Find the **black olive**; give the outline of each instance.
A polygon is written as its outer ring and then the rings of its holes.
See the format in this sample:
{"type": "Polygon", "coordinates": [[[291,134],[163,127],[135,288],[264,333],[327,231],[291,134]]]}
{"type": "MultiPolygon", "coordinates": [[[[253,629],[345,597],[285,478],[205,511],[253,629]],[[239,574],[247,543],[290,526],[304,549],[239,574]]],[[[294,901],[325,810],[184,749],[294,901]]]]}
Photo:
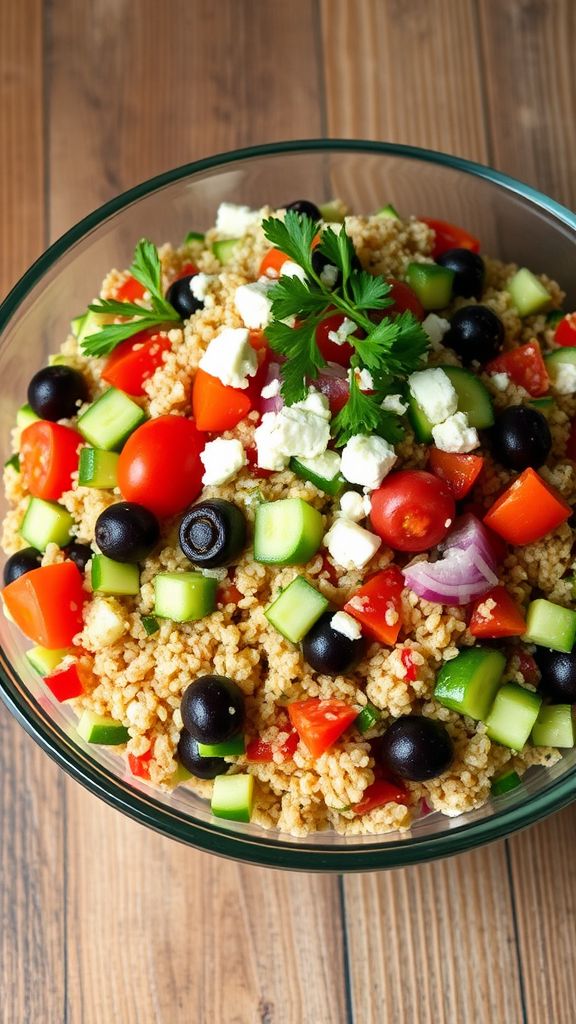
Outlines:
{"type": "Polygon", "coordinates": [[[470,298],[480,299],[483,291],[485,272],[484,261],[480,255],[464,248],[454,248],[444,252],[437,257],[435,262],[454,271],[452,294],[470,298]]]}
{"type": "Polygon", "coordinates": [[[6,586],[13,582],[21,576],[35,569],[39,568],[41,562],[42,556],[41,552],[32,547],[27,547],[10,556],[7,560],[4,567],[3,574],[4,585],[6,586]]]}
{"type": "Polygon", "coordinates": [[[171,284],[166,293],[166,298],[183,320],[187,319],[204,305],[203,301],[196,298],[193,293],[190,286],[192,280],[195,275],[187,275],[178,279],[171,284]]]}
{"type": "Polygon", "coordinates": [[[471,305],[463,307],[456,311],[452,317],[450,329],[445,335],[443,341],[444,345],[453,349],[461,358],[464,364],[468,365],[474,361],[484,364],[488,362],[498,354],[504,339],[504,328],[501,320],[491,309],[482,305],[471,305]]]}
{"type": "Polygon", "coordinates": [[[301,641],[304,658],[316,672],[332,675],[344,674],[349,671],[361,660],[366,648],[366,640],[362,635],[357,639],[351,639],[331,626],[331,621],[334,616],[335,611],[326,611],[301,641]]]}
{"type": "Polygon", "coordinates": [[[237,684],[228,677],[217,675],[206,675],[200,677],[185,690],[181,703],[181,713],[184,726],[193,737],[200,742],[211,744],[221,743],[241,732],[245,718],[244,696],[237,684]]]}
{"type": "Polygon", "coordinates": [[[208,568],[218,567],[230,564],[241,553],[246,541],[246,520],[244,514],[234,503],[221,499],[214,499],[192,505],[186,511],[180,524],[179,537],[180,546],[184,554],[192,563],[208,568]]]}
{"type": "Polygon", "coordinates": [[[135,563],[145,559],[159,541],[160,533],[158,521],[152,512],[143,506],[130,502],[120,502],[110,506],[101,513],[96,522],[95,529],[95,540],[101,552],[111,558],[123,562],[135,563]]]}
{"type": "Polygon", "coordinates": [[[565,703],[572,704],[576,703],[576,650],[568,653],[537,647],[534,657],[542,676],[539,686],[539,691],[553,703],[565,703]]]}
{"type": "Polygon", "coordinates": [[[70,418],[78,414],[79,406],[90,398],[86,381],[80,372],[66,365],[55,365],[43,368],[34,375],[28,387],[28,401],[33,410],[40,418],[51,421],[55,421],[66,418],[70,418]]]}
{"type": "Polygon", "coordinates": [[[443,773],[450,765],[453,759],[453,746],[452,741],[445,727],[441,722],[414,714],[396,719],[379,740],[374,752],[384,769],[399,777],[413,781],[422,781],[433,778],[443,773]]]}
{"type": "Polygon", "coordinates": [[[288,204],[285,209],[308,217],[315,221],[321,220],[321,212],[315,204],[307,200],[300,199],[288,204]]]}
{"type": "Polygon", "coordinates": [[[184,728],[180,735],[177,751],[178,760],[195,777],[203,779],[212,779],[226,772],[230,766],[222,757],[202,757],[198,750],[198,741],[184,728]]]}
{"type": "Polygon", "coordinates": [[[551,450],[552,440],[550,430],[546,419],[538,410],[525,406],[510,406],[498,415],[494,425],[490,431],[491,444],[494,456],[505,467],[519,471],[531,467],[536,469],[544,464],[551,450]]]}
{"type": "Polygon", "coordinates": [[[77,542],[73,542],[65,548],[66,557],[74,563],[82,574],[84,572],[87,564],[93,557],[94,553],[88,545],[77,542]]]}

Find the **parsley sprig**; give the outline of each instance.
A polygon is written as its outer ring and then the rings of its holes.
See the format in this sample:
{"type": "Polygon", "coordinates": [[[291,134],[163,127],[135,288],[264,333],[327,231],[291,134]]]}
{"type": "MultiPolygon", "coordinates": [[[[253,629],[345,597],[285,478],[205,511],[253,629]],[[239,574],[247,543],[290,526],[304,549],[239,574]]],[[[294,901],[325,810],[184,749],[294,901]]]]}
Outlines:
{"type": "Polygon", "coordinates": [[[320,226],[311,219],[293,211],[287,211],[284,221],[271,217],[262,224],[266,239],[305,270],[306,279],[282,276],[271,291],[273,319],[265,331],[272,348],[287,357],[281,368],[283,378],[282,394],[287,406],[304,399],[310,382],[316,379],[325,362],[316,342],[316,327],[335,308],[362,329],[364,337],[347,336],[347,340],[355,350],[351,362],[349,398],[332,423],[334,433],[340,446],[356,433],[377,433],[393,443],[401,439],[403,432],[398,416],[381,408],[383,396],[404,387],[406,376],[420,368],[429,344],[428,337],[415,317],[408,310],[393,319],[385,316],[375,324],[367,311],[385,310],[393,305],[390,285],[383,279],[358,268],[353,243],[343,228],[338,233],[329,227],[323,231],[319,245],[311,249],[320,226]],[[331,290],[315,270],[312,260],[313,252],[318,252],[339,271],[338,284],[331,290]],[[370,371],[374,384],[373,393],[367,394],[359,389],[355,371],[364,369],[370,371]]]}
{"type": "Polygon", "coordinates": [[[98,357],[107,355],[121,342],[147,328],[160,326],[169,323],[179,323],[182,319],[172,305],[164,298],[162,290],[161,264],[156,246],[148,239],[141,239],[137,244],[129,273],[150,293],[150,308],[126,301],[110,300],[100,300],[89,305],[89,310],[97,313],[116,317],[131,318],[128,322],[108,324],[97,332],[87,336],[82,343],[82,349],[85,354],[98,357]]]}

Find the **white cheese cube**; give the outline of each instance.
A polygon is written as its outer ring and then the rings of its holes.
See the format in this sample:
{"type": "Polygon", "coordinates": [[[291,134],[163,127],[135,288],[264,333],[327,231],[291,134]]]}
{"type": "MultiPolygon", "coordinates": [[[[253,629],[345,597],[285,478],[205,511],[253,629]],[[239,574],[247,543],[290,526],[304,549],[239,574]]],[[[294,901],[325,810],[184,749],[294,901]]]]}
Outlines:
{"type": "Polygon", "coordinates": [[[298,277],[301,281],[306,281],[306,273],[303,267],[290,260],[286,260],[282,265],[280,269],[279,276],[298,277]]]}
{"type": "Polygon", "coordinates": [[[576,365],[571,362],[559,362],[548,364],[552,379],[552,383],[555,389],[559,394],[568,395],[573,394],[576,390],[576,365]]]}
{"type": "Polygon", "coordinates": [[[341,345],[347,342],[349,336],[353,334],[357,329],[356,323],[349,318],[345,317],[341,324],[336,330],[332,330],[328,332],[328,339],[336,345],[341,345]]]}
{"type": "Polygon", "coordinates": [[[263,278],[256,282],[240,286],[236,289],[234,301],[236,308],[247,328],[254,329],[261,329],[268,325],[271,315],[272,301],[268,293],[275,283],[263,278]]]}
{"type": "Polygon", "coordinates": [[[218,438],[213,441],[207,443],[200,455],[201,460],[205,468],[202,480],[203,485],[220,485],[232,479],[236,474],[247,462],[243,446],[239,440],[218,438]]]}
{"type": "Polygon", "coordinates": [[[358,386],[361,391],[372,391],[374,387],[374,383],[372,375],[366,368],[356,368],[353,372],[352,367],[348,372],[349,380],[351,380],[351,375],[354,371],[356,381],[358,386]]]}
{"type": "Polygon", "coordinates": [[[322,282],[328,289],[333,289],[337,283],[339,273],[338,268],[330,264],[326,264],[319,275],[322,282]]]}
{"type": "Polygon", "coordinates": [[[400,394],[386,395],[381,403],[381,409],[401,415],[407,411],[408,406],[403,400],[400,394]]]}
{"type": "Polygon", "coordinates": [[[304,400],[291,406],[282,408],[278,413],[265,413],[254,435],[258,453],[258,466],[277,472],[286,467],[292,455],[312,459],[326,452],[330,434],[329,422],[330,412],[327,399],[320,392],[311,391],[304,400]]]}
{"type": "Polygon", "coordinates": [[[343,517],[355,522],[359,522],[367,517],[369,511],[369,507],[367,510],[365,497],[357,492],[353,491],[345,491],[340,498],[340,509],[343,517]]]}
{"type": "Polygon", "coordinates": [[[84,634],[85,640],[90,649],[96,651],[103,647],[108,646],[118,641],[128,629],[129,625],[117,603],[110,599],[95,597],[85,608],[85,621],[84,634]]]}
{"type": "Polygon", "coordinates": [[[353,617],[346,612],[342,611],[338,611],[332,617],[330,621],[330,625],[333,630],[340,633],[352,641],[360,639],[362,635],[362,631],[359,622],[353,617]]]}
{"type": "Polygon", "coordinates": [[[440,423],[457,411],[457,393],[448,375],[440,368],[429,368],[412,374],[408,379],[410,392],[432,425],[440,423]]]}
{"type": "Polygon", "coordinates": [[[506,391],[510,383],[510,379],[509,375],[505,372],[497,372],[490,375],[490,379],[493,384],[497,390],[502,392],[506,391]]]}
{"type": "Polygon", "coordinates": [[[258,366],[257,354],[249,343],[249,331],[245,328],[227,328],[222,329],[218,335],[211,341],[199,364],[200,368],[209,374],[219,378],[223,384],[240,389],[246,389],[249,385],[248,378],[256,374],[258,366]]]}
{"type": "Polygon", "coordinates": [[[276,397],[280,392],[281,386],[279,378],[275,378],[262,388],[261,393],[261,397],[266,399],[270,399],[276,397]]]}
{"type": "Polygon", "coordinates": [[[354,435],[347,443],[342,452],[341,470],[343,475],[349,482],[361,485],[371,490],[377,488],[396,462],[397,457],[394,448],[384,439],[376,435],[354,435]]]}
{"type": "Polygon", "coordinates": [[[337,518],[333,525],[324,538],[324,543],[335,562],[345,568],[363,568],[377,552],[381,545],[381,539],[356,523],[344,518],[337,518]]]}
{"type": "Polygon", "coordinates": [[[458,412],[446,419],[443,423],[436,425],[432,428],[432,433],[435,444],[440,450],[453,453],[467,453],[478,447],[480,443],[476,429],[469,426],[467,414],[458,412]]]}
{"type": "Polygon", "coordinates": [[[430,341],[431,348],[437,350],[442,345],[443,337],[450,328],[450,323],[447,319],[440,317],[433,313],[429,313],[423,321],[422,326],[430,341]]]}
{"type": "Polygon", "coordinates": [[[249,228],[259,223],[261,216],[260,211],[253,210],[246,206],[223,202],[218,208],[215,227],[219,233],[231,238],[239,238],[244,235],[249,228]]]}
{"type": "Polygon", "coordinates": [[[190,281],[190,289],[193,295],[198,301],[203,302],[206,298],[208,292],[213,282],[218,279],[218,275],[208,274],[200,272],[192,277],[190,281]]]}

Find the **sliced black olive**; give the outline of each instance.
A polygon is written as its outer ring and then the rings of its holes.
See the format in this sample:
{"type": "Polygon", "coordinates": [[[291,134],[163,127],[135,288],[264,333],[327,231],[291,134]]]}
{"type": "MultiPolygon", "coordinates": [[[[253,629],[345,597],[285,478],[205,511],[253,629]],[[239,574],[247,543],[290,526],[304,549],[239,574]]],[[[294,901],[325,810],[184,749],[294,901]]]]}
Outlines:
{"type": "Polygon", "coordinates": [[[190,286],[194,275],[187,275],[178,279],[171,284],[166,293],[166,298],[183,320],[187,319],[198,310],[203,307],[204,303],[195,297],[190,286]]]}
{"type": "Polygon", "coordinates": [[[503,466],[518,471],[531,467],[536,469],[544,464],[550,452],[552,443],[551,433],[546,418],[538,410],[525,406],[510,406],[498,415],[490,433],[492,450],[495,457],[503,466]]]}
{"type": "Polygon", "coordinates": [[[453,349],[461,358],[465,366],[475,361],[483,365],[496,356],[502,345],[504,338],[504,328],[501,320],[491,309],[482,305],[463,306],[452,315],[450,330],[444,335],[443,344],[453,349]]]}
{"type": "Polygon", "coordinates": [[[21,576],[35,569],[39,568],[41,562],[42,556],[41,552],[32,547],[27,547],[15,553],[8,558],[4,566],[3,575],[4,585],[8,585],[13,582],[21,576]]]}
{"type": "Polygon", "coordinates": [[[366,641],[362,635],[358,638],[352,639],[343,633],[333,628],[331,623],[335,615],[334,611],[326,611],[306,635],[302,642],[303,655],[308,664],[318,673],[333,675],[344,674],[349,671],[360,661],[366,650],[366,641]]]}
{"type": "Polygon", "coordinates": [[[485,272],[484,261],[480,255],[464,248],[453,248],[437,256],[435,262],[454,271],[452,294],[470,298],[480,299],[483,291],[485,272]]]}
{"type": "Polygon", "coordinates": [[[95,540],[101,552],[111,558],[123,562],[136,563],[146,558],[157,544],[160,536],[160,531],[158,521],[152,512],[143,506],[130,502],[121,502],[112,505],[103,511],[97,519],[95,527],[95,540]]]}
{"type": "Polygon", "coordinates": [[[185,689],[181,703],[181,713],[184,726],[197,741],[209,744],[221,743],[240,733],[242,729],[245,715],[244,696],[237,684],[230,678],[218,675],[206,675],[200,677],[185,689]]]}
{"type": "Polygon", "coordinates": [[[84,572],[87,564],[92,558],[94,553],[88,545],[77,542],[73,542],[65,548],[66,557],[72,561],[76,565],[80,572],[84,572]]]}
{"type": "Polygon", "coordinates": [[[179,537],[180,547],[187,558],[194,564],[208,568],[224,566],[234,561],[242,550],[246,542],[246,519],[240,508],[231,502],[221,499],[213,499],[193,505],[186,511],[180,524],[179,537]]]}
{"type": "Polygon", "coordinates": [[[300,199],[290,203],[285,207],[286,211],[290,210],[299,214],[305,215],[315,221],[319,221],[321,218],[321,212],[315,204],[307,200],[300,199]]]}
{"type": "Polygon", "coordinates": [[[76,415],[81,404],[88,400],[89,394],[86,380],[80,372],[64,364],[45,367],[37,372],[29,383],[27,396],[29,404],[39,417],[46,420],[53,421],[72,417],[76,415]]]}
{"type": "Polygon", "coordinates": [[[182,765],[195,777],[203,779],[212,779],[219,775],[224,774],[230,766],[223,757],[202,757],[198,750],[198,741],[184,728],[181,733],[177,749],[177,756],[182,765]]]}
{"type": "Polygon", "coordinates": [[[385,770],[402,778],[413,781],[424,781],[435,777],[447,770],[453,759],[453,743],[445,727],[441,722],[414,714],[410,714],[396,719],[374,746],[374,755],[385,770]]]}
{"type": "Polygon", "coordinates": [[[553,703],[561,703],[576,704],[576,650],[568,653],[537,647],[534,656],[542,677],[539,686],[539,691],[553,703]]]}

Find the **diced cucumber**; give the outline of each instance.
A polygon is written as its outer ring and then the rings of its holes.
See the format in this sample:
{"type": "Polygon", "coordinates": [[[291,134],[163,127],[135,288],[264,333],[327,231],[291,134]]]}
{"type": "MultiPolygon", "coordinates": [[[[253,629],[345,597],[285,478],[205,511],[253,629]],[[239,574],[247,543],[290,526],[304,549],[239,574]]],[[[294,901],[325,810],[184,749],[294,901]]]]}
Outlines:
{"type": "Polygon", "coordinates": [[[389,203],[377,211],[377,216],[379,216],[391,219],[400,219],[398,213],[393,204],[389,203]]]}
{"type": "Polygon", "coordinates": [[[339,200],[320,204],[319,209],[323,221],[327,223],[344,223],[345,217],[345,209],[339,200]]]}
{"type": "Polygon", "coordinates": [[[541,706],[536,722],[532,730],[532,740],[535,746],[547,746],[559,748],[572,748],[575,744],[575,723],[571,705],[565,704],[541,706]]]}
{"type": "Polygon", "coordinates": [[[61,353],[55,353],[48,356],[48,366],[63,365],[69,365],[69,358],[61,353]]]}
{"type": "Polygon", "coordinates": [[[407,282],[416,294],[425,310],[435,310],[444,308],[449,305],[452,297],[452,288],[454,276],[454,270],[433,263],[410,262],[406,274],[407,282]]]}
{"type": "Polygon", "coordinates": [[[367,703],[358,715],[354,723],[355,726],[362,735],[371,730],[377,725],[381,718],[381,713],[372,703],[367,703]]]}
{"type": "Polygon", "coordinates": [[[86,742],[101,745],[118,745],[126,743],[129,738],[129,730],[119,722],[110,717],[98,715],[87,709],[82,714],[77,725],[77,732],[86,742]]]}
{"type": "Polygon", "coordinates": [[[42,676],[47,675],[55,670],[68,653],[68,649],[48,649],[41,646],[35,646],[26,652],[26,657],[32,667],[42,676]]]}
{"type": "Polygon", "coordinates": [[[93,592],[119,596],[133,596],[139,594],[140,584],[140,575],[138,565],[118,562],[102,554],[95,554],[91,561],[91,580],[93,592]]]}
{"type": "Polygon", "coordinates": [[[201,757],[217,757],[238,756],[245,753],[245,740],[243,735],[239,735],[217,744],[206,744],[198,742],[198,752],[201,757]]]}
{"type": "Polygon", "coordinates": [[[550,648],[554,650],[568,653],[572,651],[576,637],[576,611],[568,609],[545,599],[539,598],[530,602],[527,613],[527,629],[523,638],[526,642],[550,648]]]}
{"type": "Polygon", "coordinates": [[[434,693],[435,699],[444,706],[476,720],[484,720],[492,705],[501,682],[506,662],[503,652],[489,648],[475,647],[460,652],[456,658],[445,663],[437,677],[434,693]]]}
{"type": "Polygon", "coordinates": [[[198,620],[213,612],[216,606],[216,593],[218,582],[217,578],[207,577],[197,572],[186,571],[182,572],[170,572],[158,574],[154,579],[155,597],[154,614],[159,617],[171,619],[177,622],[182,622],[198,620]]]}
{"type": "Polygon", "coordinates": [[[525,404],[541,412],[544,416],[548,417],[556,407],[556,401],[550,396],[545,396],[547,397],[534,398],[525,404]]]}
{"type": "MultiPolygon", "coordinates": [[[[112,318],[107,314],[100,314],[93,310],[88,309],[85,314],[74,319],[71,323],[72,332],[80,345],[89,336],[100,332],[104,326],[111,322],[112,318]]],[[[98,304],[101,300],[95,298],[94,302],[98,304]]]]}
{"type": "Polygon", "coordinates": [[[516,788],[521,785],[521,778],[515,770],[508,768],[493,778],[491,788],[491,796],[496,797],[502,795],[516,788]]]}
{"type": "Polygon", "coordinates": [[[16,453],[6,460],[4,464],[5,467],[9,467],[13,468],[16,472],[20,472],[20,456],[16,453]]]}
{"type": "Polygon", "coordinates": [[[172,788],[187,782],[193,778],[192,773],[185,768],[183,764],[179,762],[175,770],[167,780],[168,785],[172,788]]]}
{"type": "Polygon", "coordinates": [[[211,802],[212,813],[216,816],[224,819],[245,822],[249,822],[252,814],[254,795],[254,776],[247,774],[236,774],[234,775],[220,775],[215,778],[211,802]]]}
{"type": "Polygon", "coordinates": [[[80,452],[79,471],[78,481],[79,485],[104,489],[111,489],[117,486],[117,467],[119,457],[118,453],[90,447],[83,447],[80,452]]]}
{"type": "Polygon", "coordinates": [[[488,737],[492,740],[517,751],[522,750],[536,721],[542,701],[541,697],[515,683],[506,683],[498,692],[491,710],[485,721],[488,737]]]}
{"type": "Polygon", "coordinates": [[[284,636],[293,643],[299,643],[328,607],[329,601],[302,576],[297,576],[280,594],[265,611],[265,615],[269,622],[284,636]]]}
{"type": "Polygon", "coordinates": [[[154,634],[159,631],[160,625],[158,621],[155,616],[142,616],[142,624],[147,635],[150,636],[154,634]]]}
{"type": "Polygon", "coordinates": [[[233,261],[236,249],[241,240],[236,238],[237,239],[226,239],[213,242],[212,247],[212,251],[215,256],[223,266],[228,265],[233,261]]]}
{"type": "Polygon", "coordinates": [[[110,387],[81,415],[77,425],[78,429],[83,436],[94,448],[109,451],[120,447],[126,439],[145,419],[145,413],[136,403],[120,390],[110,387]]]}
{"type": "Polygon", "coordinates": [[[30,405],[26,403],[19,408],[16,415],[16,421],[17,427],[23,430],[32,423],[39,421],[40,417],[36,415],[36,414],[30,405]]]}
{"type": "Polygon", "coordinates": [[[551,328],[555,328],[562,319],[564,319],[565,314],[563,310],[556,308],[549,310],[546,316],[546,323],[547,327],[551,328]]]}
{"type": "Polygon", "coordinates": [[[256,510],[254,529],[254,559],[258,562],[269,564],[304,564],[315,554],[321,543],[323,532],[322,515],[312,506],[301,498],[288,498],[262,504],[256,510]]]}
{"type": "Polygon", "coordinates": [[[184,244],[188,244],[192,242],[204,242],[205,238],[205,235],[201,233],[193,231],[191,231],[186,234],[184,241],[184,244]]]}
{"type": "Polygon", "coordinates": [[[290,467],[294,473],[303,479],[310,481],[319,489],[332,496],[338,496],[346,486],[346,482],[340,471],[341,457],[334,451],[328,450],[321,455],[311,459],[292,457],[290,467]]]}
{"type": "Polygon", "coordinates": [[[541,311],[547,307],[551,300],[549,292],[533,272],[526,268],[520,268],[507,285],[507,289],[518,312],[521,317],[532,315],[541,311]]]}
{"type": "Polygon", "coordinates": [[[72,525],[74,521],[72,515],[60,504],[35,497],[31,497],[20,530],[21,536],[32,546],[43,553],[51,542],[63,548],[70,542],[72,525]]]}
{"type": "MultiPolygon", "coordinates": [[[[494,413],[491,397],[486,387],[475,374],[461,367],[443,365],[438,368],[443,370],[451,381],[457,394],[457,411],[466,413],[470,426],[480,429],[486,429],[494,424],[494,413]]],[[[411,393],[408,397],[408,413],[411,424],[418,441],[429,444],[433,442],[432,425],[411,393]]]]}

